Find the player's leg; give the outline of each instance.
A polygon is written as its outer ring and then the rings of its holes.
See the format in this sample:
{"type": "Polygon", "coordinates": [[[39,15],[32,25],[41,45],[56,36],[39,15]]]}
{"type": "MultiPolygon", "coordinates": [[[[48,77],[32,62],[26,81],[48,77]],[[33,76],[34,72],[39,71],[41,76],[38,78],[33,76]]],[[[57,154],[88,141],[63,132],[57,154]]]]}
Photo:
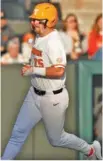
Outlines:
{"type": "Polygon", "coordinates": [[[62,93],[55,95],[49,96],[42,99],[42,106],[41,111],[43,120],[46,130],[48,138],[50,142],[53,146],[58,146],[66,148],[70,148],[81,152],[87,155],[91,153],[92,153],[91,145],[90,145],[85,141],[79,138],[73,134],[70,134],[64,131],[63,126],[64,126],[65,114],[66,109],[68,105],[68,95],[66,89],[64,89],[62,93]]]}
{"type": "Polygon", "coordinates": [[[35,125],[36,124],[40,121],[41,117],[41,115],[38,109],[35,104],[36,100],[35,96],[36,97],[37,97],[34,93],[34,97],[33,98],[32,88],[31,88],[28,93],[21,108],[19,113],[15,124],[13,129],[12,134],[2,157],[3,160],[10,159],[8,160],[15,158],[16,156],[20,151],[24,142],[31,130],[35,125]]]}

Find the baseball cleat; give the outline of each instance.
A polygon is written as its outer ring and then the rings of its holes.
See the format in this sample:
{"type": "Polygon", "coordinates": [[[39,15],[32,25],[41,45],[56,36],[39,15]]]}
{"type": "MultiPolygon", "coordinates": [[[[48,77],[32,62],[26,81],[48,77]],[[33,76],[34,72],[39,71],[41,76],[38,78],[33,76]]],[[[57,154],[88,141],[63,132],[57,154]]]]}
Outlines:
{"type": "Polygon", "coordinates": [[[101,146],[99,142],[95,140],[92,145],[92,147],[94,151],[92,155],[87,157],[88,160],[102,160],[103,159],[101,155],[101,146]]]}

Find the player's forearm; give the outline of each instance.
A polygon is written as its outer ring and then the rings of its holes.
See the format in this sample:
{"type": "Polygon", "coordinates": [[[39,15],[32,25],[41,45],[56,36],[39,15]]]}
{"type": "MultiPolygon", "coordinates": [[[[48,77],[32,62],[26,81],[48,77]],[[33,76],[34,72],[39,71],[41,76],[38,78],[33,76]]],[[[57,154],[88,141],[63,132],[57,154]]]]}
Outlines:
{"type": "Polygon", "coordinates": [[[36,67],[27,66],[23,67],[22,71],[22,75],[26,76],[33,75],[44,76],[50,78],[59,78],[63,76],[65,68],[63,67],[59,67],[53,66],[44,68],[36,67]]]}
{"type": "Polygon", "coordinates": [[[26,76],[33,75],[44,76],[50,78],[59,78],[63,76],[65,68],[63,67],[58,67],[54,66],[43,68],[38,67],[24,66],[22,69],[22,75],[26,76]]]}
{"type": "Polygon", "coordinates": [[[33,74],[35,74],[41,76],[45,76],[49,78],[59,78],[63,76],[64,72],[64,68],[60,67],[56,67],[52,66],[52,67],[43,68],[39,68],[35,67],[33,69],[33,74]]]}
{"type": "Polygon", "coordinates": [[[46,68],[46,76],[50,78],[59,78],[63,76],[64,72],[64,68],[60,67],[53,67],[55,66],[46,68]]]}

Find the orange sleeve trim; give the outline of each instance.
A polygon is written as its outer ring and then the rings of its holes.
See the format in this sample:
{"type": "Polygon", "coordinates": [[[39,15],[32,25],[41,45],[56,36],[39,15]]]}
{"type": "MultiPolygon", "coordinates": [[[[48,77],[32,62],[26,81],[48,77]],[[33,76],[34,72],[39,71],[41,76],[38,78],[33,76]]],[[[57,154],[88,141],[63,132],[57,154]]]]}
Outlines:
{"type": "Polygon", "coordinates": [[[61,64],[57,64],[53,66],[56,67],[61,67],[65,68],[65,65],[61,64]]]}

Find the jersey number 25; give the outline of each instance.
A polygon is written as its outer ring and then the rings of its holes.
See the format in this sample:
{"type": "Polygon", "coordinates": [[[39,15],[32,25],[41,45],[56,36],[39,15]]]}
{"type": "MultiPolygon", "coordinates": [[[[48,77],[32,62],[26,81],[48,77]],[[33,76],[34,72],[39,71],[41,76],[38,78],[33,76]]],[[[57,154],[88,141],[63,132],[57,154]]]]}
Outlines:
{"type": "Polygon", "coordinates": [[[34,47],[32,49],[32,53],[36,56],[42,57],[40,58],[34,58],[34,62],[36,67],[44,67],[42,56],[42,51],[39,50],[34,47]]]}
{"type": "Polygon", "coordinates": [[[38,67],[44,67],[43,60],[39,58],[34,58],[35,66],[38,67]]]}

